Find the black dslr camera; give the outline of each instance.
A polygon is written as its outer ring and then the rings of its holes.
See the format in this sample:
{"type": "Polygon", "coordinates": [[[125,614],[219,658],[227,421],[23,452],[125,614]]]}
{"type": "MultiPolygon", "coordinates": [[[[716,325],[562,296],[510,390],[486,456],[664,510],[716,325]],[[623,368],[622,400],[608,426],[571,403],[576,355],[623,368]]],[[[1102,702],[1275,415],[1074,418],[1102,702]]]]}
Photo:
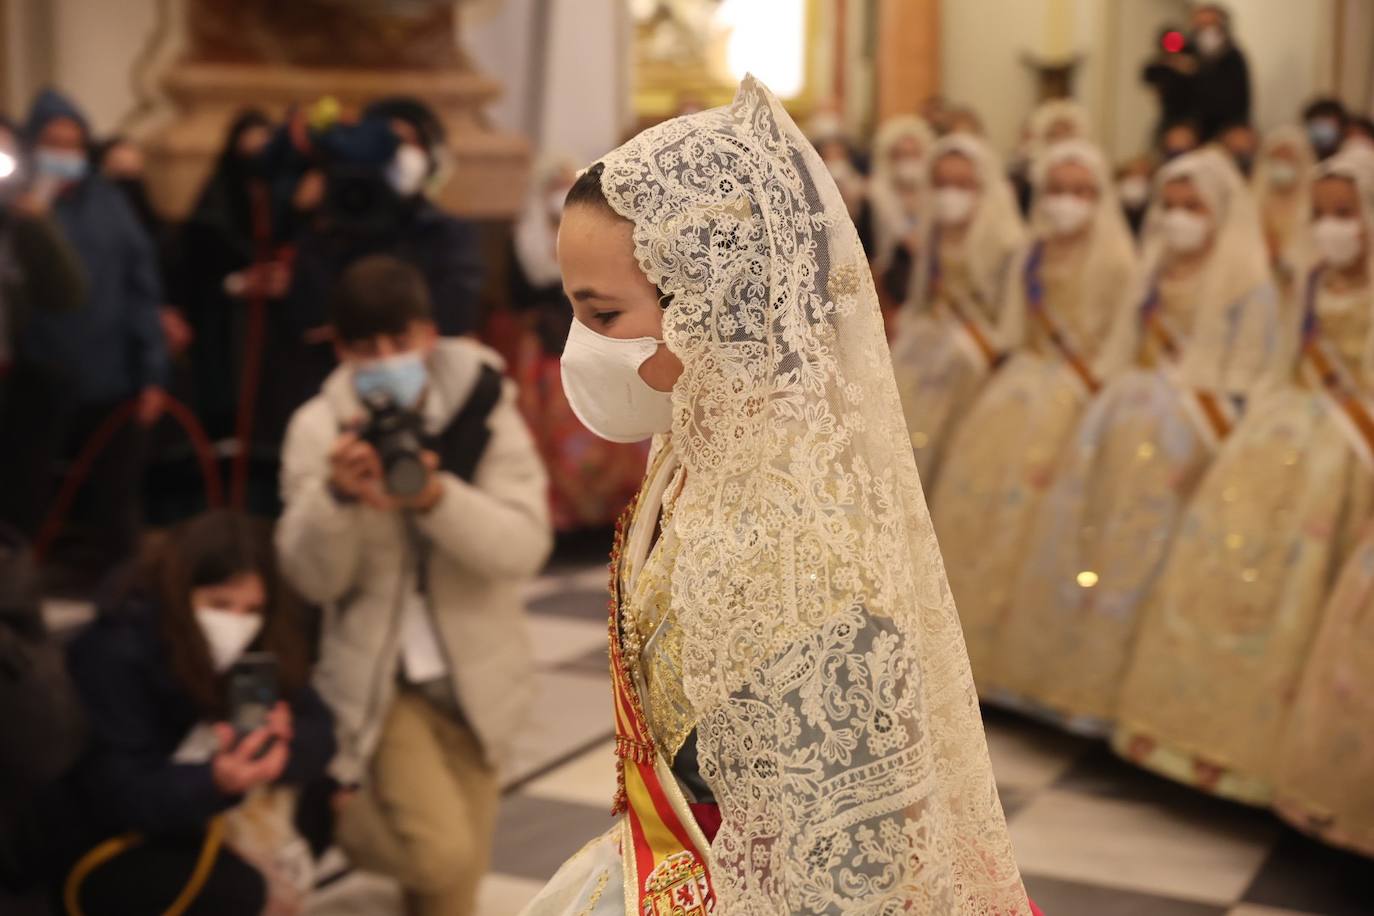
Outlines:
{"type": "Polygon", "coordinates": [[[373,446],[379,456],[383,471],[383,480],[388,493],[399,498],[412,498],[424,490],[429,472],[423,461],[422,452],[425,446],[422,418],[418,413],[395,404],[387,394],[376,394],[363,401],[370,416],[358,436],[373,446]]]}

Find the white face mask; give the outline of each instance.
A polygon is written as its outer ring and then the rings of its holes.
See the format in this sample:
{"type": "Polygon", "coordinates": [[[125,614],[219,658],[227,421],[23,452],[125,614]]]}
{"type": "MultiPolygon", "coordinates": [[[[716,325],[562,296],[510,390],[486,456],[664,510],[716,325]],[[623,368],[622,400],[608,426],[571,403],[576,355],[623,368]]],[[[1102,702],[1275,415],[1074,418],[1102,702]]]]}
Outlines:
{"type": "Polygon", "coordinates": [[[1296,184],[1298,177],[1298,170],[1293,164],[1284,160],[1273,160],[1269,165],[1268,173],[1270,184],[1276,188],[1284,190],[1291,188],[1296,184]]]}
{"type": "Polygon", "coordinates": [[[196,608],[195,613],[197,621],[209,647],[214,670],[221,673],[229,669],[239,658],[260,632],[264,623],[262,615],[254,613],[238,613],[212,608],[196,608]]]}
{"type": "Polygon", "coordinates": [[[410,144],[403,144],[397,148],[392,160],[386,168],[386,179],[397,194],[403,197],[412,197],[422,190],[429,173],[429,157],[424,151],[410,144]]]}
{"type": "Polygon", "coordinates": [[[1084,227],[1092,216],[1094,205],[1080,196],[1073,194],[1058,193],[1047,195],[1042,204],[1042,210],[1053,234],[1062,236],[1074,234],[1084,227]]]}
{"type": "Polygon", "coordinates": [[[1118,192],[1121,202],[1127,207],[1134,209],[1142,208],[1148,201],[1150,189],[1148,180],[1144,177],[1139,175],[1131,175],[1121,179],[1118,185],[1118,192]]]}
{"type": "Polygon", "coordinates": [[[1203,55],[1213,56],[1221,52],[1226,46],[1227,40],[1225,32],[1221,28],[1214,26],[1208,26],[1197,33],[1195,38],[1198,49],[1203,55]]]}
{"type": "Polygon", "coordinates": [[[946,225],[959,225],[967,221],[972,215],[976,202],[976,193],[962,188],[948,187],[937,189],[934,196],[936,215],[939,222],[946,225]]]}
{"type": "Polygon", "coordinates": [[[672,416],[671,393],[655,390],[638,373],[639,367],[656,353],[661,341],[651,337],[616,339],[599,334],[574,318],[561,360],[561,374],[565,394],[574,413],[589,430],[607,441],[624,443],[640,441],[670,430],[672,416]]]}
{"type": "Polygon", "coordinates": [[[892,166],[892,175],[899,182],[908,187],[914,186],[920,183],[923,171],[923,163],[918,159],[905,157],[896,161],[892,166]]]}
{"type": "Polygon", "coordinates": [[[1162,230],[1167,247],[1177,253],[1188,253],[1196,251],[1204,245],[1211,233],[1211,223],[1207,218],[1179,208],[1165,210],[1162,220],[1162,230]]]}
{"type": "Polygon", "coordinates": [[[1338,269],[1347,267],[1355,261],[1362,251],[1362,224],[1359,220],[1351,218],[1323,217],[1315,222],[1312,229],[1314,244],[1326,265],[1338,269]]]}

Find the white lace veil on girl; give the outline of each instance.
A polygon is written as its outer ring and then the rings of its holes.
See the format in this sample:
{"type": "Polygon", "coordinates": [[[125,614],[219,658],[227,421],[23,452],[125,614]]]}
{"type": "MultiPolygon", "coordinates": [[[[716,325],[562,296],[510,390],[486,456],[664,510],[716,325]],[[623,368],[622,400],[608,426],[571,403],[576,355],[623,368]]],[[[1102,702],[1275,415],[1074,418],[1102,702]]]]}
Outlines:
{"type": "MultiPolygon", "coordinates": [[[[1083,297],[1089,308],[1101,314],[1102,337],[1114,326],[1122,307],[1129,308],[1138,283],[1135,247],[1119,201],[1109,167],[1099,149],[1089,141],[1074,139],[1050,145],[1036,160],[1032,175],[1034,193],[1029,225],[1035,238],[1046,239],[1052,230],[1043,209],[1049,172],[1057,165],[1070,162],[1083,166],[1092,173],[1098,196],[1090,222],[1088,247],[1084,253],[1083,297]]],[[[1024,257],[1018,264],[1018,273],[1008,284],[1007,301],[999,317],[998,339],[1004,346],[1013,347],[1023,344],[1029,326],[1024,282],[1019,272],[1024,266],[1024,257]]],[[[1102,344],[1100,339],[1069,342],[1087,349],[1089,357],[1102,344]]]]}
{"type": "Polygon", "coordinates": [[[685,482],[669,522],[681,543],[670,592],[683,632],[684,686],[697,720],[699,766],[720,804],[723,823],[710,852],[720,914],[834,913],[1019,914],[1029,912],[993,779],[961,632],[909,445],[871,275],[838,191],[818,156],[769,90],[748,76],[732,105],[654,126],[605,157],[601,188],[613,209],[633,224],[637,258],[647,277],[669,296],[662,336],[686,368],[673,391],[672,447],[685,469],[685,482]]]}
{"type": "MultiPolygon", "coordinates": [[[[1007,259],[1025,240],[1025,229],[1011,184],[1007,181],[1001,162],[982,139],[968,134],[951,134],[938,140],[927,153],[925,188],[933,193],[935,165],[946,155],[965,156],[973,165],[980,184],[979,200],[963,243],[971,282],[978,296],[987,303],[998,302],[1005,291],[1007,259]]],[[[909,315],[921,314],[934,304],[929,299],[931,273],[934,267],[935,246],[930,241],[938,227],[932,217],[923,224],[921,251],[914,267],[909,295],[904,310],[909,315]]],[[[927,201],[921,210],[934,216],[933,206],[927,201]]]]}
{"type": "MultiPolygon", "coordinates": [[[[880,274],[890,267],[898,246],[909,227],[909,216],[902,191],[898,186],[891,160],[892,151],[901,141],[912,139],[921,150],[922,163],[936,141],[934,132],[924,120],[914,115],[892,117],[883,122],[875,135],[872,152],[872,175],[869,182],[868,199],[874,213],[872,262],[875,272],[880,274]]],[[[924,186],[917,193],[924,194],[924,186]]],[[[924,218],[926,214],[922,212],[918,214],[924,218]]]]}
{"type": "MultiPolygon", "coordinates": [[[[1196,289],[1197,310],[1179,368],[1180,377],[1193,387],[1215,391],[1241,392],[1266,379],[1280,351],[1277,292],[1273,288],[1266,249],[1253,196],[1229,156],[1212,146],[1176,158],[1161,169],[1155,179],[1156,190],[1145,220],[1142,241],[1144,274],[1154,278],[1169,255],[1162,230],[1164,186],[1179,179],[1191,182],[1212,212],[1214,242],[1196,289]]],[[[1128,314],[1113,331],[1107,359],[1114,370],[1133,362],[1139,345],[1140,325],[1137,314],[1128,314]]]]}

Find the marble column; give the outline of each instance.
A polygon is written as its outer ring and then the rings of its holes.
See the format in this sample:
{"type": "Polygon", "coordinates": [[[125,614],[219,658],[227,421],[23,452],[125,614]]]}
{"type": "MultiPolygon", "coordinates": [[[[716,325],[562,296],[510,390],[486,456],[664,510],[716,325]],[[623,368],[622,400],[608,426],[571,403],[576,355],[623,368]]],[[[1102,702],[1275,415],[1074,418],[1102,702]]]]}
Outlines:
{"type": "Polygon", "coordinates": [[[442,196],[444,204],[465,215],[482,218],[514,216],[520,208],[530,160],[525,139],[491,128],[482,109],[500,94],[500,84],[477,73],[457,41],[454,0],[183,0],[187,50],[163,77],[163,87],[173,106],[174,116],[148,137],[149,181],[155,203],[170,216],[187,212],[218,151],[226,127],[238,110],[254,106],[278,116],[293,104],[308,104],[327,94],[338,99],[346,114],[355,113],[375,98],[410,94],[427,102],[445,124],[456,168],[442,196]]]}

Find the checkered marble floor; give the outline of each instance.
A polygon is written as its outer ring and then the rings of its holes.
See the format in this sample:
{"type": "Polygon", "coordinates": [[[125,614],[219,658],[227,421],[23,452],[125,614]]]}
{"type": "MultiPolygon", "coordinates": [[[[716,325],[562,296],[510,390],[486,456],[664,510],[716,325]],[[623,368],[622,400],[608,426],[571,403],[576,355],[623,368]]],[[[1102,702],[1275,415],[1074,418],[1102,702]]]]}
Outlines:
{"type": "MultiPolygon", "coordinates": [[[[1220,802],[1126,766],[1098,743],[1075,738],[1004,712],[988,710],[985,721],[995,771],[1028,890],[1049,916],[1374,916],[1374,862],[1323,847],[1291,831],[1266,813],[1220,802]]],[[[492,871],[482,887],[481,916],[514,916],[567,857],[610,825],[609,802],[613,792],[613,762],[605,642],[605,567],[590,560],[556,568],[529,588],[530,624],[537,655],[540,699],[518,745],[515,766],[504,777],[507,790],[496,838],[492,871]]],[[[401,916],[399,896],[393,884],[374,876],[352,872],[314,895],[309,916],[401,916]]],[[[51,601],[47,608],[49,621],[60,631],[90,618],[89,605],[51,601]]]]}
{"type": "MultiPolygon", "coordinates": [[[[1102,744],[1075,738],[1010,714],[988,710],[985,719],[994,767],[1028,890],[1049,916],[1369,916],[1374,913],[1374,862],[1331,850],[1297,835],[1268,814],[1217,801],[1132,768],[1115,758],[1102,744]]],[[[531,594],[532,628],[547,688],[538,726],[528,737],[529,758],[506,797],[496,840],[494,871],[484,887],[483,916],[513,915],[572,852],[609,826],[608,808],[613,789],[613,763],[606,675],[604,567],[588,567],[545,576],[531,594]]]]}
{"type": "MultiPolygon", "coordinates": [[[[1374,862],[1325,848],[1294,833],[1268,814],[1211,799],[1125,765],[1099,743],[1075,738],[1004,712],[988,710],[985,719],[993,763],[1028,891],[1049,916],[1374,916],[1374,862]]],[[[539,666],[540,701],[520,742],[516,765],[504,778],[507,790],[496,838],[492,871],[482,887],[480,916],[514,916],[567,857],[610,825],[609,802],[613,792],[613,764],[605,647],[605,567],[590,561],[558,567],[530,587],[530,624],[539,666]]],[[[316,894],[308,909],[310,916],[401,916],[396,887],[378,877],[351,872],[316,894]]],[[[48,612],[54,619],[85,612],[53,603],[48,612]]]]}

